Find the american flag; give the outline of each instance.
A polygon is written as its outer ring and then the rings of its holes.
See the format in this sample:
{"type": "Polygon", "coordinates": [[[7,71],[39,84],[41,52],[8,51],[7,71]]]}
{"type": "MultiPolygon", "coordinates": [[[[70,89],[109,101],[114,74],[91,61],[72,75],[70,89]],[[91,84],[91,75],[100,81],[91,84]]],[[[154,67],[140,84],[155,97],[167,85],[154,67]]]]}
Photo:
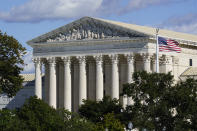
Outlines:
{"type": "Polygon", "coordinates": [[[162,37],[158,37],[159,47],[159,51],[168,52],[174,51],[178,53],[182,52],[181,51],[181,47],[180,49],[179,44],[177,41],[171,39],[167,39],[162,37]]]}

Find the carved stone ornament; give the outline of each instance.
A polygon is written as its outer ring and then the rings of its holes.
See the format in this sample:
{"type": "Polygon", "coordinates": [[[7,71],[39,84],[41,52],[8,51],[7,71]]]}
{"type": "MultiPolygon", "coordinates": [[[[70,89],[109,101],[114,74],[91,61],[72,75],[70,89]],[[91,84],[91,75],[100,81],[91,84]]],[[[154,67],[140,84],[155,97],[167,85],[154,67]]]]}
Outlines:
{"type": "Polygon", "coordinates": [[[50,65],[55,66],[56,64],[56,58],[54,57],[50,57],[48,58],[47,59],[47,60],[49,64],[50,65]]]}
{"type": "Polygon", "coordinates": [[[80,64],[85,63],[86,63],[86,56],[77,56],[77,60],[78,59],[80,64]]]}
{"type": "Polygon", "coordinates": [[[172,62],[172,57],[168,56],[165,56],[164,61],[165,64],[171,64],[172,62]]]}
{"type": "Polygon", "coordinates": [[[118,54],[114,54],[110,55],[110,56],[112,63],[118,63],[119,59],[118,54]]]}
{"type": "Polygon", "coordinates": [[[131,54],[125,54],[126,59],[127,57],[127,62],[129,63],[133,63],[134,61],[134,54],[130,53],[131,54]]]}
{"type": "Polygon", "coordinates": [[[61,57],[62,61],[63,59],[64,64],[65,64],[69,63],[69,65],[71,61],[69,60],[72,59],[68,56],[64,56],[66,57],[61,57]]]}
{"type": "Polygon", "coordinates": [[[97,55],[92,57],[96,58],[95,59],[97,64],[100,63],[104,62],[103,61],[103,56],[101,55],[97,55]]]}
{"type": "Polygon", "coordinates": [[[41,64],[41,58],[34,58],[32,59],[35,64],[41,64]]]}
{"type": "Polygon", "coordinates": [[[81,23],[79,24],[64,30],[64,31],[59,32],[55,33],[46,39],[44,40],[39,41],[42,42],[61,42],[65,41],[80,40],[84,40],[101,39],[110,39],[123,37],[126,38],[132,37],[135,35],[131,33],[123,30],[119,30],[102,24],[92,22],[90,23],[81,23]]]}
{"type": "Polygon", "coordinates": [[[145,62],[150,62],[151,60],[151,55],[149,54],[142,54],[142,60],[145,62]]]}

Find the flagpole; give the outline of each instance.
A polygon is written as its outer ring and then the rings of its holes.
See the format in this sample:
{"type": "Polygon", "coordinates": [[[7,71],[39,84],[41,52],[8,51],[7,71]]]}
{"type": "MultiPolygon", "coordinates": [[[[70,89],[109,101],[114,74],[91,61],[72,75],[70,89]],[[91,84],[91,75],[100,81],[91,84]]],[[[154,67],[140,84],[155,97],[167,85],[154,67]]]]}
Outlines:
{"type": "Polygon", "coordinates": [[[159,47],[158,36],[159,28],[156,28],[156,73],[159,73],[159,47]]]}

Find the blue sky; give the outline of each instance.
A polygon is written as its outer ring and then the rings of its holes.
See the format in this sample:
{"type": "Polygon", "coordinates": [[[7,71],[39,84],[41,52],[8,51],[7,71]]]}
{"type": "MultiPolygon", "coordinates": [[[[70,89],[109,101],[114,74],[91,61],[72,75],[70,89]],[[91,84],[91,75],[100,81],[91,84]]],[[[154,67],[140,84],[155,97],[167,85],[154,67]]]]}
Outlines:
{"type": "MultiPolygon", "coordinates": [[[[52,30],[56,28],[64,25],[72,21],[84,16],[89,16],[96,17],[124,22],[129,23],[163,28],[180,32],[190,33],[193,34],[197,34],[197,0],[2,0],[0,6],[0,29],[1,31],[13,36],[22,44],[27,48],[28,52],[27,56],[24,58],[26,63],[30,63],[31,59],[31,54],[32,48],[27,45],[26,41],[30,40],[35,37],[52,30]]],[[[25,67],[25,72],[33,72],[33,65],[32,63],[25,67]]]]}

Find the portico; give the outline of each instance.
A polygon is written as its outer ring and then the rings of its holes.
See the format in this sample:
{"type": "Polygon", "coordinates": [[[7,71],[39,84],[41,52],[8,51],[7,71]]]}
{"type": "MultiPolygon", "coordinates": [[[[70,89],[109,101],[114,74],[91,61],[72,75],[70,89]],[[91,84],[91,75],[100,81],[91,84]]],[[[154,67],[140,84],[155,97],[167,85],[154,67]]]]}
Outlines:
{"type": "MultiPolygon", "coordinates": [[[[79,106],[83,104],[83,100],[89,99],[99,101],[105,96],[109,96],[112,98],[120,99],[120,101],[124,106],[132,104],[132,98],[125,96],[120,96],[123,84],[132,82],[132,75],[134,71],[140,71],[144,70],[148,72],[155,72],[155,49],[156,45],[155,30],[154,28],[140,26],[93,18],[85,17],[45,34],[27,42],[31,46],[33,47],[33,51],[35,67],[35,94],[38,98],[43,99],[51,106],[55,108],[64,108],[70,111],[77,111],[79,106]],[[44,66],[45,80],[45,85],[42,91],[41,70],[44,66]]],[[[185,48],[182,53],[178,54],[174,53],[159,53],[160,72],[165,73],[171,71],[175,78],[175,80],[178,80],[181,73],[189,67],[185,61],[193,58],[194,59],[197,55],[196,51],[189,48],[185,48]]],[[[189,36],[184,36],[183,34],[175,32],[161,31],[161,35],[168,35],[174,37],[180,36],[186,38],[190,38],[189,36]]],[[[195,46],[195,38],[191,37],[191,39],[178,41],[184,45],[186,42],[194,45],[189,46],[195,46]]]]}
{"type": "MultiPolygon", "coordinates": [[[[35,93],[39,98],[43,99],[51,106],[55,108],[62,107],[71,111],[75,111],[83,102],[83,100],[90,99],[96,100],[98,101],[102,99],[104,95],[110,95],[113,100],[113,98],[120,99],[120,93],[122,90],[122,84],[132,82],[132,73],[136,70],[144,70],[148,72],[154,72],[151,68],[151,59],[153,54],[138,53],[118,54],[96,54],[93,56],[88,55],[78,56],[71,55],[73,56],[49,57],[39,57],[35,58],[35,64],[40,66],[35,66],[36,70],[36,81],[35,93]],[[42,92],[41,83],[41,62],[45,69],[45,74],[49,76],[45,78],[45,90],[44,96],[41,96],[42,92]],[[142,63],[142,68],[136,67],[137,63],[142,63]],[[56,67],[63,65],[63,68],[58,68],[56,67]],[[61,99],[61,103],[57,101],[61,99]],[[90,80],[95,79],[95,82],[90,80]],[[125,66],[127,68],[121,68],[125,66]],[[90,96],[94,93],[95,95],[90,96]],[[107,70],[105,68],[108,66],[107,70]],[[93,72],[88,72],[91,70],[93,72]],[[63,92],[62,94],[60,90],[63,92]]],[[[124,97],[121,102],[125,106],[131,103],[131,98],[124,97]]]]}

